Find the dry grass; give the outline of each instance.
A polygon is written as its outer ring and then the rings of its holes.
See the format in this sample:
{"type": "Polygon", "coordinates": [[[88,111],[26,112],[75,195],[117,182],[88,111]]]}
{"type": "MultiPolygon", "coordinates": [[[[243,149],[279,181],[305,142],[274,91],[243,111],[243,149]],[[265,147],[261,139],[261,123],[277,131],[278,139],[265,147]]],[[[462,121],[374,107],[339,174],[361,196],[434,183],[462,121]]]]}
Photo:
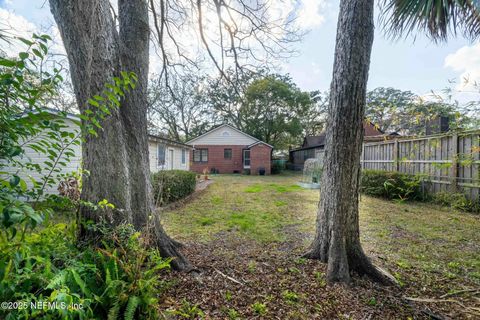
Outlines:
{"type": "MultiPolygon", "coordinates": [[[[399,203],[368,197],[362,197],[360,221],[362,242],[366,251],[376,262],[391,271],[403,286],[399,292],[405,296],[435,299],[448,295],[447,302],[422,304],[427,307],[455,318],[467,318],[479,310],[478,292],[471,291],[480,287],[480,217],[424,203],[399,203]]],[[[288,243],[296,243],[296,249],[307,247],[313,236],[316,210],[319,197],[318,190],[305,190],[295,186],[300,176],[291,174],[264,177],[223,175],[212,177],[215,181],[201,196],[180,208],[164,213],[164,223],[167,230],[174,237],[188,243],[196,242],[206,246],[218,240],[219,235],[227,239],[233,237],[255,242],[266,249],[276,245],[288,251],[288,243]]]]}

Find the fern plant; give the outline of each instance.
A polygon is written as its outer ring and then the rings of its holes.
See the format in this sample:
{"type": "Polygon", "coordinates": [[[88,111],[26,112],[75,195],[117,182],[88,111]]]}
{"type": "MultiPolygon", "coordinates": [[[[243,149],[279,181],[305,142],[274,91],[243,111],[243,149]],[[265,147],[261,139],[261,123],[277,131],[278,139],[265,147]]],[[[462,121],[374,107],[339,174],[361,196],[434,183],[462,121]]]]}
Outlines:
{"type": "MultiPolygon", "coordinates": [[[[124,72],[105,86],[104,90],[89,101],[91,109],[81,116],[83,121],[80,130],[72,132],[65,123],[66,114],[60,112],[54,117],[41,108],[63,80],[58,69],[47,73],[38,67],[48,53],[47,44],[49,37],[34,35],[31,40],[19,39],[27,48],[15,58],[0,58],[0,212],[0,301],[21,301],[26,304],[56,303],[66,308],[24,308],[0,310],[0,319],[115,319],[158,318],[157,309],[159,295],[168,285],[161,280],[161,272],[169,267],[169,260],[162,259],[157,251],[146,249],[144,245],[145,240],[129,226],[122,226],[114,230],[105,230],[109,236],[101,249],[78,248],[75,239],[76,227],[75,223],[44,223],[53,212],[51,203],[59,203],[67,198],[46,196],[45,189],[54,186],[66,176],[60,173],[74,155],[74,147],[87,135],[96,135],[100,121],[109,115],[111,108],[118,108],[118,100],[135,87],[136,77],[133,73],[124,72]],[[46,156],[44,163],[35,163],[25,157],[26,147],[46,156]],[[20,174],[22,168],[42,174],[39,180],[20,174]],[[36,227],[44,222],[42,229],[36,227]]],[[[73,206],[86,205],[97,211],[115,206],[106,199],[95,204],[83,202],[74,196],[73,206]]],[[[73,204],[65,201],[65,208],[73,204]]]]}

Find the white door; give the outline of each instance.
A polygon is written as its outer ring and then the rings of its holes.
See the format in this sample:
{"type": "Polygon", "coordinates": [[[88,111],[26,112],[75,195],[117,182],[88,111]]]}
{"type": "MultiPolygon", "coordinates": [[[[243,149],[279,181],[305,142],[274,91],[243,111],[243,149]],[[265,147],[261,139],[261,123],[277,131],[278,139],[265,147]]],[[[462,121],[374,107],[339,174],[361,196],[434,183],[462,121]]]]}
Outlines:
{"type": "Polygon", "coordinates": [[[243,150],[243,167],[246,169],[250,168],[250,150],[243,150]]]}
{"type": "Polygon", "coordinates": [[[170,170],[173,170],[174,168],[174,150],[170,149],[169,152],[170,158],[169,156],[170,164],[170,170]]]}

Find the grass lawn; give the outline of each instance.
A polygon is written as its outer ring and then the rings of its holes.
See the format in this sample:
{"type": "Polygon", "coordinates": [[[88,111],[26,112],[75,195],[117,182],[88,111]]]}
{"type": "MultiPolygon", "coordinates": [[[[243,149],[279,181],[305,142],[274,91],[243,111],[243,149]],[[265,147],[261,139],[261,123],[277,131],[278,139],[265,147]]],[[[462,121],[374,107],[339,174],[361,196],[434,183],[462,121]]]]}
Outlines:
{"type": "Polygon", "coordinates": [[[453,318],[473,318],[479,316],[480,262],[480,217],[424,203],[400,203],[362,196],[360,217],[362,242],[367,253],[379,264],[394,274],[401,285],[401,289],[381,288],[363,279],[356,279],[354,288],[336,287],[325,289],[323,277],[325,267],[322,263],[297,258],[305,251],[313,237],[316,209],[319,198],[318,190],[306,190],[296,186],[299,175],[284,174],[275,176],[220,175],[212,177],[215,182],[185,206],[163,213],[163,221],[168,233],[187,244],[186,254],[205,275],[206,280],[184,276],[175,290],[177,295],[185,298],[180,306],[178,302],[170,307],[187,313],[193,309],[212,318],[260,317],[273,318],[277,316],[303,319],[332,317],[358,319],[370,316],[382,318],[419,318],[434,314],[446,315],[453,318]],[[409,302],[402,297],[418,298],[426,301],[409,302]],[[262,286],[261,290],[250,290],[252,286],[262,286]]]}

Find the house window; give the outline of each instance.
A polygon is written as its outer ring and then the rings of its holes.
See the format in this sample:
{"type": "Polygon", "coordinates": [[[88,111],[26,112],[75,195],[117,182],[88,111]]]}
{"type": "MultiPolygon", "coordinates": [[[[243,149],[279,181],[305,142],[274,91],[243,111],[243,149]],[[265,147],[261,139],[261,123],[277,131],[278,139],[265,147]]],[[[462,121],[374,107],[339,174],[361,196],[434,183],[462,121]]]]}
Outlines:
{"type": "Polygon", "coordinates": [[[224,159],[232,159],[232,149],[228,148],[229,149],[224,149],[224,159]]]}
{"type": "Polygon", "coordinates": [[[208,162],[208,149],[201,149],[201,161],[204,162],[208,162]]]}
{"type": "Polygon", "coordinates": [[[157,148],[157,166],[161,166],[165,165],[165,154],[166,156],[165,149],[165,145],[161,145],[159,144],[157,148]]]}
{"type": "Polygon", "coordinates": [[[181,163],[184,164],[186,163],[186,150],[184,149],[182,149],[181,158],[181,163]]]}
{"type": "Polygon", "coordinates": [[[196,162],[208,162],[208,149],[195,149],[193,153],[193,161],[196,162]]]}
{"type": "Polygon", "coordinates": [[[224,131],[222,134],[222,136],[227,137],[231,136],[229,135],[231,134],[227,131],[224,131]]]}

